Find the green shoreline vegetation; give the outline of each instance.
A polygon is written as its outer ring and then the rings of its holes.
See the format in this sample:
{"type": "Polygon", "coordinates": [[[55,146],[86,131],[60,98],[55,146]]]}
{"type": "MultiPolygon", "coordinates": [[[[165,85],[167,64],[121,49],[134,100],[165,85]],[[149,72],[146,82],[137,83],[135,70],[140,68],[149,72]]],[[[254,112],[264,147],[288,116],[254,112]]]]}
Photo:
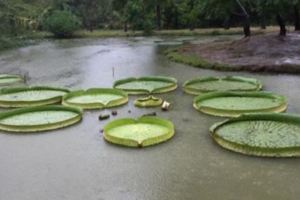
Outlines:
{"type": "Polygon", "coordinates": [[[297,1],[274,1],[270,0],[262,1],[253,1],[239,0],[226,2],[218,0],[173,0],[151,1],[129,0],[88,0],[84,1],[74,0],[2,0],[0,3],[0,19],[1,23],[0,32],[0,50],[32,44],[39,40],[53,36],[58,38],[83,37],[120,37],[143,36],[153,35],[156,36],[201,36],[242,34],[246,37],[267,32],[268,32],[267,25],[278,24],[281,36],[285,36],[287,31],[287,25],[293,24],[295,30],[300,30],[300,13],[299,15],[300,3],[297,1]]]}
{"type": "MultiPolygon", "coordinates": [[[[51,33],[43,31],[31,31],[33,32],[28,32],[21,35],[15,36],[0,36],[0,51],[21,47],[29,45],[35,44],[43,40],[50,39],[48,38],[54,39],[51,33]]],[[[200,29],[196,29],[192,31],[188,29],[172,30],[167,30],[153,31],[150,36],[212,36],[231,35],[242,35],[243,33],[242,28],[233,28],[228,30],[221,28],[204,28],[200,29]]],[[[77,31],[73,34],[72,38],[98,38],[121,37],[132,37],[149,36],[142,31],[129,31],[125,32],[122,30],[115,30],[99,29],[91,31],[86,30],[82,29],[77,31]]],[[[257,28],[254,32],[256,34],[263,34],[271,31],[274,28],[269,28],[264,30],[257,28]]]]}

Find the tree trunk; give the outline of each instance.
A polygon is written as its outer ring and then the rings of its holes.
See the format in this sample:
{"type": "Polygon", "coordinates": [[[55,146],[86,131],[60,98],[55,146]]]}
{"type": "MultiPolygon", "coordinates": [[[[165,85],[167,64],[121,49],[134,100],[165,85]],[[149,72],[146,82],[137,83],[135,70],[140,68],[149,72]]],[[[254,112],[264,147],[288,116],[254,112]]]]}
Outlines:
{"type": "Polygon", "coordinates": [[[246,37],[250,37],[251,36],[250,21],[250,17],[246,10],[241,3],[240,0],[236,0],[237,3],[242,11],[244,15],[245,20],[243,28],[244,32],[244,36],[246,37]]]}
{"type": "Polygon", "coordinates": [[[124,32],[127,32],[128,30],[127,21],[125,21],[124,24],[124,32]]]}
{"type": "Polygon", "coordinates": [[[260,18],[260,25],[261,29],[266,29],[266,19],[264,14],[262,14],[260,18]]]}
{"type": "Polygon", "coordinates": [[[294,8],[294,18],[295,22],[294,20],[295,26],[295,31],[299,31],[300,29],[300,21],[299,10],[297,5],[295,5],[294,8]]]}
{"type": "Polygon", "coordinates": [[[286,32],[287,32],[285,23],[281,15],[279,14],[277,14],[276,17],[277,22],[280,27],[280,34],[278,35],[282,36],[286,36],[286,32]]]}
{"type": "Polygon", "coordinates": [[[156,13],[157,27],[158,30],[161,30],[161,9],[160,4],[157,4],[156,7],[156,13]]]}
{"type": "Polygon", "coordinates": [[[250,37],[251,36],[250,21],[249,17],[246,17],[245,22],[243,28],[245,38],[246,37],[250,37]]]}
{"type": "Polygon", "coordinates": [[[223,23],[224,28],[225,30],[229,30],[230,28],[230,18],[226,18],[223,23]]]}

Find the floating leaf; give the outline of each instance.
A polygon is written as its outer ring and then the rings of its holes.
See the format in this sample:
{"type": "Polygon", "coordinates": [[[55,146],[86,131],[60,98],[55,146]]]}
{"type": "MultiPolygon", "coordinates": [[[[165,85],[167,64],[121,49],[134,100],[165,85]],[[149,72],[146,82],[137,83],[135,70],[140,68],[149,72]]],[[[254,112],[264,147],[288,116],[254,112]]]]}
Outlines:
{"type": "Polygon", "coordinates": [[[160,143],[172,138],[175,132],[174,129],[174,125],[170,121],[156,117],[142,117],[136,120],[128,118],[116,120],[109,123],[104,127],[104,138],[108,141],[112,143],[132,147],[143,147],[152,145],[160,143]]]}
{"type": "Polygon", "coordinates": [[[209,93],[200,95],[194,99],[194,107],[198,110],[204,113],[217,116],[230,117],[236,117],[240,115],[240,114],[258,112],[281,112],[285,111],[287,107],[287,103],[285,97],[283,96],[267,92],[213,92],[209,93]]]}
{"type": "Polygon", "coordinates": [[[127,103],[128,101],[128,95],[124,92],[122,90],[106,88],[93,88],[85,91],[83,90],[71,92],[63,97],[63,105],[79,107],[83,109],[97,109],[108,108],[122,105],[127,103]]]}
{"type": "Polygon", "coordinates": [[[35,132],[56,129],[68,126],[76,123],[81,120],[82,114],[81,110],[74,108],[62,106],[55,106],[51,105],[53,106],[48,106],[32,107],[16,109],[0,113],[0,130],[12,132],[35,132]]]}
{"type": "Polygon", "coordinates": [[[24,80],[21,76],[17,75],[4,74],[0,74],[0,87],[4,86],[8,86],[13,85],[19,83],[23,83],[24,81],[24,80]]]}
{"type": "Polygon", "coordinates": [[[262,85],[259,81],[255,79],[237,76],[229,76],[227,77],[215,77],[197,78],[192,80],[186,81],[183,85],[184,91],[189,94],[198,95],[203,93],[219,91],[238,91],[251,92],[261,90],[262,86],[262,85]]]}
{"type": "Polygon", "coordinates": [[[229,150],[249,155],[273,157],[285,157],[300,156],[300,116],[296,115],[281,114],[275,113],[268,113],[264,114],[260,113],[261,114],[246,114],[239,117],[230,119],[220,123],[218,123],[211,127],[210,131],[213,138],[219,145],[229,150]]]}
{"type": "Polygon", "coordinates": [[[61,102],[62,98],[63,95],[68,94],[69,90],[63,88],[43,87],[21,87],[19,88],[7,88],[0,90],[0,107],[19,107],[38,106],[52,104],[56,103],[61,102]]]}
{"type": "Polygon", "coordinates": [[[148,76],[150,77],[131,78],[123,79],[115,82],[114,84],[114,88],[115,88],[123,90],[129,94],[147,94],[152,93],[152,94],[169,92],[175,90],[177,87],[177,80],[173,78],[169,77],[157,76],[148,76]]]}
{"type": "Polygon", "coordinates": [[[163,102],[163,101],[161,98],[157,98],[151,95],[151,96],[143,98],[139,98],[135,100],[134,105],[138,107],[156,107],[160,106],[163,102]]]}

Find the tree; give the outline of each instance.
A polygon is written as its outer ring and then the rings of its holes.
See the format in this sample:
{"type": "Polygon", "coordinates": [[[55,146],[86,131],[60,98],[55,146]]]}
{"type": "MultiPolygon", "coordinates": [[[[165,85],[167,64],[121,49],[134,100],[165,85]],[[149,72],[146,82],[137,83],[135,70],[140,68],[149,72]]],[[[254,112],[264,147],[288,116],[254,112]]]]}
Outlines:
{"type": "Polygon", "coordinates": [[[69,11],[65,10],[64,11],[56,10],[46,19],[45,18],[44,25],[43,25],[45,29],[46,30],[53,33],[56,37],[68,37],[72,36],[73,33],[80,28],[80,22],[78,18],[69,11]]]}

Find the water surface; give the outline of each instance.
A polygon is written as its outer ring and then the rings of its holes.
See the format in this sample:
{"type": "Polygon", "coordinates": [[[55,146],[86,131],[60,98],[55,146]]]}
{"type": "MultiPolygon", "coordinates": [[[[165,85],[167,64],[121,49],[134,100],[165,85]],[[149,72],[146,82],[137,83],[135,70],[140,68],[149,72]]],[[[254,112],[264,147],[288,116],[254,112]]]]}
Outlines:
{"type": "MultiPolygon", "coordinates": [[[[208,130],[212,124],[224,119],[201,114],[192,108],[193,96],[183,94],[180,88],[173,92],[161,96],[172,103],[172,109],[168,112],[152,109],[142,109],[133,107],[133,100],[138,97],[131,97],[129,104],[117,109],[118,115],[110,119],[125,117],[137,117],[145,113],[156,111],[160,116],[173,121],[176,127],[176,136],[166,143],[156,146],[143,149],[124,148],[109,144],[103,140],[101,129],[109,121],[99,122],[98,117],[101,111],[86,111],[82,123],[72,127],[40,134],[0,134],[0,200],[81,200],[85,199],[92,200],[136,199],[140,200],[197,199],[235,199],[240,200],[267,199],[298,199],[300,195],[300,159],[267,159],[245,156],[224,150],[215,144],[210,137],[208,130]]],[[[290,112],[300,113],[300,96],[299,91],[300,77],[292,75],[250,74],[245,72],[239,73],[208,71],[170,62],[160,53],[165,46],[189,41],[185,38],[146,38],[140,37],[126,39],[83,39],[47,41],[37,45],[4,52],[0,56],[0,72],[23,74],[30,85],[62,86],[77,89],[93,87],[111,87],[114,80],[134,76],[157,75],[173,76],[178,79],[180,85],[185,81],[199,76],[230,75],[244,75],[260,79],[264,85],[264,89],[288,96],[290,112]]],[[[225,38],[194,38],[191,42],[200,43],[209,40],[221,40],[225,38]]]]}

